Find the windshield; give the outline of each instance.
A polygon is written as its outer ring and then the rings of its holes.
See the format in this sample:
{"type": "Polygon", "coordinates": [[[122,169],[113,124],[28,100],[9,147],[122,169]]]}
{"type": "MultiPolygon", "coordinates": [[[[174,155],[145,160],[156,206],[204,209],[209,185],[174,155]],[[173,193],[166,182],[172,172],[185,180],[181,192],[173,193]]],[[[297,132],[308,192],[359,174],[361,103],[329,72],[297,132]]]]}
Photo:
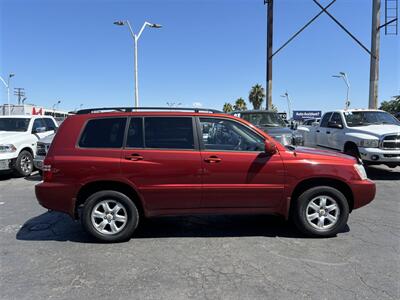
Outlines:
{"type": "Polygon", "coordinates": [[[256,112],[254,113],[243,113],[241,117],[252,124],[257,126],[272,127],[286,127],[285,123],[281,118],[278,113],[268,112],[256,112]]]}
{"type": "Polygon", "coordinates": [[[400,125],[400,122],[391,115],[389,113],[376,111],[361,111],[357,112],[353,111],[354,112],[345,112],[344,114],[346,121],[347,125],[350,127],[362,126],[375,125],[387,124],[400,125]]]}
{"type": "Polygon", "coordinates": [[[28,118],[0,118],[0,131],[10,131],[23,132],[27,131],[29,124],[30,119],[28,118]]]}

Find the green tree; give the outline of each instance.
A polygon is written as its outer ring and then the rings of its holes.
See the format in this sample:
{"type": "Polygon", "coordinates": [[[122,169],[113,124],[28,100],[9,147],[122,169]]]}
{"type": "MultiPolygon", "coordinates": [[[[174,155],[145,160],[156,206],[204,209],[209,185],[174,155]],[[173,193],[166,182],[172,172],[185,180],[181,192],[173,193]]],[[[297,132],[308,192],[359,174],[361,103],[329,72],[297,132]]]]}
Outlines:
{"type": "Polygon", "coordinates": [[[264,88],[259,84],[255,84],[251,89],[249,93],[249,102],[252,103],[253,107],[255,110],[259,110],[260,109],[265,97],[264,88]]]}
{"type": "Polygon", "coordinates": [[[394,96],[392,100],[387,101],[383,101],[379,109],[386,111],[392,114],[394,114],[400,112],[400,95],[396,96],[394,96]]]}
{"type": "Polygon", "coordinates": [[[231,103],[226,102],[223,106],[223,112],[228,113],[233,111],[233,107],[231,103]]]}
{"type": "Polygon", "coordinates": [[[235,102],[234,106],[234,110],[237,110],[242,111],[247,110],[247,106],[245,101],[242,97],[238,98],[235,102]]]}

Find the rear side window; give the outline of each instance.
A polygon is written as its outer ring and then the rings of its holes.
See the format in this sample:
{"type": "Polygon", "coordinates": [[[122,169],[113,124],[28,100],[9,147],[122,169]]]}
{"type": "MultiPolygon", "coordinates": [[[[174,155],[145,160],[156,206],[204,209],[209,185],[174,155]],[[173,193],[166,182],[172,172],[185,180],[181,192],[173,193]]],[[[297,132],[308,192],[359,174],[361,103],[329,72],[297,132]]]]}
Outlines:
{"type": "Polygon", "coordinates": [[[104,119],[95,119],[88,121],[79,141],[79,146],[85,148],[122,148],[126,122],[126,118],[106,118],[104,119]]]}
{"type": "Polygon", "coordinates": [[[192,119],[191,117],[147,117],[145,120],[145,147],[150,148],[179,149],[194,149],[194,143],[192,119]]]}
{"type": "Polygon", "coordinates": [[[131,117],[130,122],[128,129],[126,147],[131,148],[143,148],[144,146],[143,133],[143,119],[141,118],[132,118],[131,117]]]}
{"type": "Polygon", "coordinates": [[[330,113],[326,113],[321,121],[320,127],[328,127],[328,122],[332,114],[331,111],[330,113]]]}

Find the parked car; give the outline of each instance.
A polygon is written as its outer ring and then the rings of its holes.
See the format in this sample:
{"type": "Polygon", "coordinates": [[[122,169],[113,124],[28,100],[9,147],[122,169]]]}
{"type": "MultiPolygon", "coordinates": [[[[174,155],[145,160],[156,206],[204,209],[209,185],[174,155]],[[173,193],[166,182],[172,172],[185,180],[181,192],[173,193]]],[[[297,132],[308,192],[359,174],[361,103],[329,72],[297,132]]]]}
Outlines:
{"type": "Polygon", "coordinates": [[[298,228],[308,235],[323,237],[335,235],[345,227],[350,212],[369,203],[375,197],[375,184],[367,178],[364,168],[352,157],[327,151],[288,146],[284,146],[252,124],[240,118],[209,110],[151,111],[118,108],[118,112],[104,112],[99,109],[81,111],[65,120],[58,131],[44,161],[43,182],[36,185],[36,195],[40,204],[48,209],[64,212],[75,218],[80,218],[86,230],[97,239],[109,242],[123,241],[130,238],[142,218],[166,215],[209,214],[274,214],[293,219],[298,228]]]}
{"type": "Polygon", "coordinates": [[[311,118],[313,119],[308,119],[304,121],[302,125],[305,126],[311,126],[319,124],[321,119],[319,118],[311,118]]]}
{"type": "Polygon", "coordinates": [[[304,135],[305,144],[309,146],[317,146],[337,150],[360,159],[366,164],[383,164],[392,167],[400,166],[400,122],[388,113],[380,110],[338,110],[325,113],[319,125],[311,127],[308,131],[301,131],[304,135]]]}
{"type": "Polygon", "coordinates": [[[36,152],[36,142],[40,139],[55,132],[57,128],[57,124],[53,118],[49,116],[28,116],[30,115],[18,116],[12,115],[10,116],[0,116],[0,171],[7,172],[11,171],[20,176],[26,176],[30,175],[34,168],[33,159],[36,152]]]}
{"type": "Polygon", "coordinates": [[[42,173],[43,166],[43,162],[47,154],[48,150],[49,149],[53,139],[54,139],[55,133],[41,139],[37,142],[36,153],[36,155],[34,159],[34,164],[35,168],[39,170],[39,173],[42,173]]]}
{"type": "Polygon", "coordinates": [[[263,110],[250,110],[246,111],[236,111],[229,113],[237,117],[243,118],[245,120],[251,123],[265,132],[270,136],[278,141],[284,145],[303,145],[303,139],[302,135],[293,130],[294,127],[290,128],[289,129],[287,125],[282,119],[277,112],[273,111],[263,110]]]}

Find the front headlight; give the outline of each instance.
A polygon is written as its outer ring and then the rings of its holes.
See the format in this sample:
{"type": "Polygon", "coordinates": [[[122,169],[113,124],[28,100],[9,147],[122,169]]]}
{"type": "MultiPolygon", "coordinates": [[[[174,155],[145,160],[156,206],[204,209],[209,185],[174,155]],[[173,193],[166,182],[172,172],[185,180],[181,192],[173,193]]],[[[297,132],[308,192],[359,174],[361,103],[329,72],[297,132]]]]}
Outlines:
{"type": "Polygon", "coordinates": [[[364,165],[359,164],[355,164],[354,167],[359,176],[360,176],[361,180],[363,180],[367,179],[367,175],[364,167],[362,166],[364,165]]]}
{"type": "Polygon", "coordinates": [[[360,146],[366,148],[375,148],[379,147],[379,140],[373,139],[365,139],[360,141],[360,146]]]}
{"type": "Polygon", "coordinates": [[[8,153],[15,152],[17,150],[15,146],[11,144],[0,144],[0,153],[8,153]]]}

